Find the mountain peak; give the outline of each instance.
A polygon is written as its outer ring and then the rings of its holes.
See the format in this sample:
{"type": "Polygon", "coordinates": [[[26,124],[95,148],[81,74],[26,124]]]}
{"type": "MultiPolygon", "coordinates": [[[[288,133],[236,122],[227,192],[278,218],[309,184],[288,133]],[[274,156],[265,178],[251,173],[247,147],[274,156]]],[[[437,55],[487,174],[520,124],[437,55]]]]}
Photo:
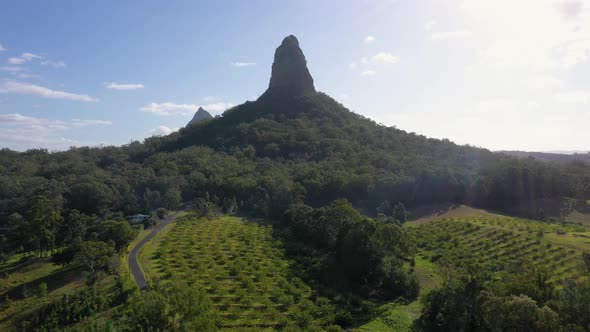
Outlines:
{"type": "Polygon", "coordinates": [[[199,107],[193,118],[187,125],[188,126],[190,126],[198,122],[212,118],[214,117],[207,111],[203,108],[201,107],[199,107]]]}
{"type": "Polygon", "coordinates": [[[272,72],[269,87],[263,96],[274,95],[278,94],[282,96],[298,96],[314,92],[316,91],[313,82],[313,78],[309,72],[304,54],[300,47],[297,39],[294,35],[289,35],[283,39],[282,44],[275,50],[274,61],[272,67],[272,72]]]}

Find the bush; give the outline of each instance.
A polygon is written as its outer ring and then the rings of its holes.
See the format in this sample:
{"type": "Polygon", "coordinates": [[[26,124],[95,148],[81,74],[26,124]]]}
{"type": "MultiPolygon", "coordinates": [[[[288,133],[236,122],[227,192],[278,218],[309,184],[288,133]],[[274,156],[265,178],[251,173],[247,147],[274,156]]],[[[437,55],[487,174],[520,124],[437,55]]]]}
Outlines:
{"type": "Polygon", "coordinates": [[[168,211],[164,208],[159,208],[156,210],[156,214],[158,218],[162,219],[166,216],[167,212],[168,211]]]}
{"type": "Polygon", "coordinates": [[[43,282],[39,284],[38,289],[38,295],[41,297],[43,297],[47,295],[48,291],[48,287],[46,283],[44,282],[43,282]]]}
{"type": "Polygon", "coordinates": [[[123,331],[213,331],[217,330],[217,318],[210,302],[202,290],[196,287],[190,287],[184,283],[175,283],[167,282],[159,285],[153,291],[143,293],[131,299],[118,326],[123,331]]]}

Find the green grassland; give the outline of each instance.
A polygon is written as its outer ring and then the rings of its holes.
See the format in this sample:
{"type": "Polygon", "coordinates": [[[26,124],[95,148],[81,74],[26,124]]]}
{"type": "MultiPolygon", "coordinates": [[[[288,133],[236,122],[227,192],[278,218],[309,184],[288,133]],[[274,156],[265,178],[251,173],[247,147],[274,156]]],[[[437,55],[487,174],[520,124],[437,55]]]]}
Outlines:
{"type": "Polygon", "coordinates": [[[198,219],[188,216],[179,220],[164,236],[159,236],[141,252],[142,266],[152,282],[158,279],[184,280],[195,286],[205,290],[217,311],[222,328],[229,329],[239,328],[274,329],[290,325],[302,327],[309,325],[323,326],[330,321],[332,307],[326,299],[316,298],[311,288],[294,275],[290,267],[290,262],[286,259],[280,242],[273,239],[271,227],[250,222],[240,218],[227,216],[217,218],[213,220],[198,219]]]}

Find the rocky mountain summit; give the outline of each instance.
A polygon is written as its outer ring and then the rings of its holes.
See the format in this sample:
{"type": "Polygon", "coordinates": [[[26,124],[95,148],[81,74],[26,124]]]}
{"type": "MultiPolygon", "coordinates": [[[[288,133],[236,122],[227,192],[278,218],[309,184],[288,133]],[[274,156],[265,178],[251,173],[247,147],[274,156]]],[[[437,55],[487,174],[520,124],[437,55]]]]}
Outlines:
{"type": "Polygon", "coordinates": [[[261,98],[266,98],[270,96],[291,97],[303,95],[316,92],[312,77],[307,67],[307,63],[304,55],[295,36],[291,35],[285,38],[275,52],[270,82],[268,88],[261,98]]]}
{"type": "Polygon", "coordinates": [[[211,114],[201,107],[199,107],[199,108],[195,114],[192,119],[187,125],[187,127],[193,125],[198,122],[209,119],[213,118],[213,116],[211,114]]]}

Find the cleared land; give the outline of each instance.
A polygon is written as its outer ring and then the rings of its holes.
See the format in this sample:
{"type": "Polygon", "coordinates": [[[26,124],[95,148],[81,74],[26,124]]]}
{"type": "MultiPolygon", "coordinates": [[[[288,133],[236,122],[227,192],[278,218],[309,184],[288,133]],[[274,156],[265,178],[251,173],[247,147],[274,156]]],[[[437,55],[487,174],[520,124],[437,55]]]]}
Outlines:
{"type": "Polygon", "coordinates": [[[151,279],[185,280],[191,284],[204,289],[218,312],[223,328],[231,329],[241,327],[261,329],[268,328],[279,328],[293,324],[301,326],[307,324],[324,325],[331,306],[325,300],[320,298],[312,302],[313,292],[302,280],[294,276],[284,255],[281,243],[273,239],[271,227],[249,222],[239,218],[226,216],[211,220],[199,219],[188,216],[181,219],[162,237],[145,247],[142,256],[150,262],[144,270],[151,279]]]}

